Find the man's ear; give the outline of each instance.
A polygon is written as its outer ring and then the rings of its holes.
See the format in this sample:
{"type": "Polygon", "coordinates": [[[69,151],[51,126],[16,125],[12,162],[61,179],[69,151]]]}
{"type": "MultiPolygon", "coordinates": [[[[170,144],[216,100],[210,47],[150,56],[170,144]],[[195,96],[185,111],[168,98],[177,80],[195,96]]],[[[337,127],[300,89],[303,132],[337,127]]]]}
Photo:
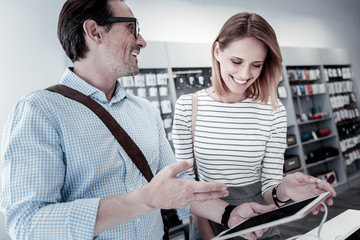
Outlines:
{"type": "Polygon", "coordinates": [[[100,28],[94,20],[88,19],[83,24],[83,29],[87,37],[92,41],[97,43],[101,42],[101,37],[100,28]]]}
{"type": "Polygon", "coordinates": [[[220,51],[220,49],[219,42],[215,42],[214,52],[213,53],[216,60],[219,61],[219,57],[221,49],[220,51]]]}

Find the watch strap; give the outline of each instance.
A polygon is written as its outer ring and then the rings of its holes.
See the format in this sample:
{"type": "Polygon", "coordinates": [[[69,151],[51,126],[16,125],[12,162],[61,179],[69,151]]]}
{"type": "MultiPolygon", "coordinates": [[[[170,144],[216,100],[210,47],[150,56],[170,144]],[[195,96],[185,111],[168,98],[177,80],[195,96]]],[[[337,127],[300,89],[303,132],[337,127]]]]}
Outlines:
{"type": "Polygon", "coordinates": [[[230,216],[231,212],[237,207],[234,205],[230,204],[226,206],[224,212],[222,216],[221,223],[227,228],[229,228],[228,224],[229,218],[230,220],[230,216]]]}
{"type": "Polygon", "coordinates": [[[279,203],[287,203],[292,200],[290,199],[286,201],[283,201],[278,198],[277,193],[277,188],[278,188],[280,184],[279,184],[273,188],[272,191],[272,197],[274,202],[277,207],[280,207],[279,203]]]}

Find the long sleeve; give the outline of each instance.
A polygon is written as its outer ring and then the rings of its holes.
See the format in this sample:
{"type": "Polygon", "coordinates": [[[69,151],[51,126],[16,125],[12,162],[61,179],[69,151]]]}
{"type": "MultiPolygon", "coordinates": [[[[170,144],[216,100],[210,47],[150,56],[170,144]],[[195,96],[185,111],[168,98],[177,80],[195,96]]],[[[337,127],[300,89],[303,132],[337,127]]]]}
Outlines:
{"type": "Polygon", "coordinates": [[[62,193],[66,176],[66,164],[63,160],[64,154],[60,144],[59,132],[56,131],[51,122],[40,109],[28,101],[23,101],[18,104],[9,120],[9,124],[5,131],[4,144],[2,156],[2,180],[1,207],[7,216],[6,227],[10,232],[13,239],[51,239],[55,236],[59,239],[92,239],[93,235],[99,199],[95,198],[81,199],[63,203],[62,193]]]}
{"type": "Polygon", "coordinates": [[[270,135],[268,140],[266,143],[265,153],[262,165],[262,173],[261,177],[262,185],[262,191],[263,193],[269,188],[281,182],[283,175],[284,154],[286,147],[287,121],[286,115],[286,111],[284,107],[279,100],[279,106],[274,112],[273,116],[273,120],[270,129],[270,135]]]}
{"type": "MultiPolygon", "coordinates": [[[[173,125],[172,134],[173,143],[174,143],[176,161],[180,161],[194,158],[193,157],[192,143],[191,122],[192,106],[191,99],[191,95],[183,95],[179,97],[176,103],[175,110],[173,125]]],[[[189,175],[194,176],[193,169],[187,172],[189,175]]]]}

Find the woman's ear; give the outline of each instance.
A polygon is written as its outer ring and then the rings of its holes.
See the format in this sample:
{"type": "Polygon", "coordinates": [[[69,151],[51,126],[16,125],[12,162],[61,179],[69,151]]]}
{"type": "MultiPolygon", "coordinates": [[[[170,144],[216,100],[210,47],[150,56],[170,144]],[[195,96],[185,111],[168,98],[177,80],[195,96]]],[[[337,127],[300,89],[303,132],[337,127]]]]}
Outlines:
{"type": "Polygon", "coordinates": [[[214,44],[215,44],[214,48],[214,52],[213,53],[216,60],[219,61],[219,56],[221,51],[220,49],[219,42],[215,42],[214,44]]]}
{"type": "Polygon", "coordinates": [[[101,40],[101,36],[100,31],[99,33],[100,28],[94,20],[88,19],[83,24],[83,29],[87,37],[92,41],[96,43],[99,43],[101,40]]]}

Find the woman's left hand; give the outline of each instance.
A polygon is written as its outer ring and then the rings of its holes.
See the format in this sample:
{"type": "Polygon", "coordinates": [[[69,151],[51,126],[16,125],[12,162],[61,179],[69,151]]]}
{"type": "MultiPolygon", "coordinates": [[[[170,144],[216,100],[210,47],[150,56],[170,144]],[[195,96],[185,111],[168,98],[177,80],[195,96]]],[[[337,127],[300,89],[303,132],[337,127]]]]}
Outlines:
{"type": "MultiPolygon", "coordinates": [[[[325,181],[321,181],[315,177],[305,174],[301,172],[295,172],[297,173],[290,174],[284,177],[280,185],[277,189],[279,196],[286,196],[294,201],[299,201],[326,192],[331,192],[331,197],[327,198],[326,202],[330,207],[333,203],[333,197],[337,196],[334,189],[329,183],[325,181]]],[[[323,211],[326,209],[320,204],[320,210],[323,211]]],[[[312,212],[317,215],[318,209],[316,209],[312,212]]]]}

